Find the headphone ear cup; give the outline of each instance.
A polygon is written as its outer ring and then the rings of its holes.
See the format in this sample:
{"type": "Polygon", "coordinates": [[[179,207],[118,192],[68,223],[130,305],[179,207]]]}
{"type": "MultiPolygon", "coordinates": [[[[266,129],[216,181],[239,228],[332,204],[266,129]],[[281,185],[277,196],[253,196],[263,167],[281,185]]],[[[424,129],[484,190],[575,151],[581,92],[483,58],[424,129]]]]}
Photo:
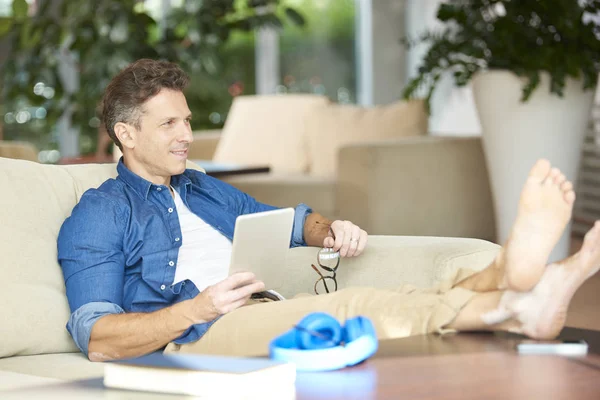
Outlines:
{"type": "Polygon", "coordinates": [[[364,328],[365,322],[370,322],[363,317],[359,316],[347,320],[343,329],[344,337],[344,342],[348,343],[353,341],[366,333],[364,328]]]}
{"type": "Polygon", "coordinates": [[[341,342],[343,333],[340,323],[331,315],[324,313],[311,313],[305,317],[297,324],[296,333],[296,347],[300,349],[321,349],[335,347],[341,342]]]}

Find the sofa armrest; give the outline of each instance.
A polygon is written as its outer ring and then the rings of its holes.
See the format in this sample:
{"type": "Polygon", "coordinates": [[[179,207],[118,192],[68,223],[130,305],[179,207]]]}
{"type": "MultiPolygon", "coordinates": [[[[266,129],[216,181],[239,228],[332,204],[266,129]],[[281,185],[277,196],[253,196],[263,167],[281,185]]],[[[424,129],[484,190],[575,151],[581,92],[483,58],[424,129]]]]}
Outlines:
{"type": "MultiPolygon", "coordinates": [[[[483,269],[492,262],[500,247],[493,243],[475,239],[426,237],[380,236],[369,236],[369,242],[363,254],[356,258],[342,259],[337,273],[338,287],[367,286],[390,289],[396,288],[401,284],[410,284],[425,288],[430,287],[449,278],[461,268],[466,268],[477,271],[483,269]]],[[[288,273],[285,286],[280,292],[288,298],[300,293],[313,293],[313,286],[318,277],[309,264],[316,262],[316,256],[319,249],[315,247],[300,247],[289,250],[287,266],[288,273]]]]}
{"type": "Polygon", "coordinates": [[[344,218],[351,219],[372,234],[467,237],[495,240],[495,228],[492,200],[485,161],[480,138],[434,137],[430,136],[357,144],[341,148],[338,157],[338,184],[336,188],[336,213],[344,218]]]}
{"type": "Polygon", "coordinates": [[[221,137],[221,130],[217,129],[212,130],[202,130],[194,131],[193,134],[194,140],[190,146],[188,153],[188,159],[193,160],[212,160],[221,137]]]}

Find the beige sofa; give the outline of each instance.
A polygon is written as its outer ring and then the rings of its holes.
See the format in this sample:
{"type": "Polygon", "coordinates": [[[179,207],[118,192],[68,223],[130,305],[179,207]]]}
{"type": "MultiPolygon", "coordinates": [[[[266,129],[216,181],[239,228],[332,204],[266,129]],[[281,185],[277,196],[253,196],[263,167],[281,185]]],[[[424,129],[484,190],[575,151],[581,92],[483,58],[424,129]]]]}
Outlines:
{"type": "MultiPolygon", "coordinates": [[[[90,362],[80,354],[65,328],[69,313],[62,274],[56,259],[56,241],[59,228],[86,189],[97,186],[107,179],[115,176],[115,164],[62,166],[46,165],[27,161],[0,158],[0,185],[3,189],[0,208],[0,251],[2,258],[0,269],[4,284],[0,296],[0,391],[53,382],[47,379],[72,380],[102,376],[103,364],[90,362]]],[[[462,266],[479,269],[490,263],[499,248],[492,243],[471,239],[416,237],[373,236],[365,254],[354,260],[343,260],[338,276],[340,287],[367,285],[382,287],[395,287],[400,281],[429,287],[462,266]]],[[[317,248],[295,248],[289,252],[287,287],[282,291],[284,295],[311,291],[316,275],[310,267],[316,256],[317,248]]]]}
{"type": "Polygon", "coordinates": [[[400,102],[372,108],[334,104],[319,96],[307,95],[287,95],[283,96],[241,96],[234,101],[223,130],[197,132],[189,154],[190,159],[212,160],[222,163],[271,165],[271,173],[222,178],[261,201],[278,206],[294,206],[302,201],[327,216],[349,218],[373,234],[466,237],[494,240],[495,230],[492,200],[481,142],[477,137],[455,137],[447,138],[427,136],[427,118],[422,101],[400,102]]]}
{"type": "Polygon", "coordinates": [[[30,143],[26,142],[12,141],[6,141],[0,140],[0,157],[8,158],[21,159],[32,161],[38,161],[38,151],[34,145],[30,143]]]}

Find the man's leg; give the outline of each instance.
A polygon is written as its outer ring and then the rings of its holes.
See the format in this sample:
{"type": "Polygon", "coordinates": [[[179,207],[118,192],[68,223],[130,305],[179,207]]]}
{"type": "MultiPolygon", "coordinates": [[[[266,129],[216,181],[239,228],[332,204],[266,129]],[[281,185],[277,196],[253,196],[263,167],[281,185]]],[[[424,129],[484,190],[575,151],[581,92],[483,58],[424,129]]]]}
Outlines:
{"type": "Polygon", "coordinates": [[[518,210],[518,214],[508,239],[506,243],[490,266],[464,280],[458,286],[478,292],[493,291],[501,289],[508,289],[518,291],[529,291],[536,285],[543,273],[550,253],[556,244],[570,219],[575,196],[572,185],[559,170],[552,168],[549,162],[545,160],[539,160],[531,170],[521,193],[518,210]]]}
{"type": "MultiPolygon", "coordinates": [[[[281,301],[257,304],[242,307],[220,317],[201,339],[194,343],[178,346],[170,344],[166,350],[192,353],[254,356],[267,354],[270,340],[290,329],[308,314],[316,311],[329,313],[341,322],[349,318],[360,315],[368,317],[373,323],[379,339],[403,337],[439,331],[454,320],[459,312],[476,294],[470,291],[460,288],[441,290],[424,290],[409,285],[405,285],[397,290],[387,290],[371,288],[347,288],[331,294],[315,296],[307,296],[281,301]]],[[[498,298],[493,307],[498,305],[498,298]]]]}
{"type": "Polygon", "coordinates": [[[546,339],[555,337],[563,327],[569,303],[574,293],[586,280],[600,269],[600,221],[592,229],[587,233],[581,250],[573,256],[559,263],[549,265],[533,290],[529,292],[505,290],[477,293],[456,286],[446,291],[423,290],[407,285],[396,291],[371,288],[351,288],[327,295],[305,297],[284,301],[259,304],[240,308],[224,316],[197,342],[181,346],[169,345],[166,351],[247,356],[267,355],[269,341],[291,328],[306,315],[317,310],[332,314],[340,321],[358,315],[368,316],[373,322],[379,339],[404,337],[442,331],[446,329],[460,331],[487,330],[503,330],[521,333],[536,339],[546,339]]]}

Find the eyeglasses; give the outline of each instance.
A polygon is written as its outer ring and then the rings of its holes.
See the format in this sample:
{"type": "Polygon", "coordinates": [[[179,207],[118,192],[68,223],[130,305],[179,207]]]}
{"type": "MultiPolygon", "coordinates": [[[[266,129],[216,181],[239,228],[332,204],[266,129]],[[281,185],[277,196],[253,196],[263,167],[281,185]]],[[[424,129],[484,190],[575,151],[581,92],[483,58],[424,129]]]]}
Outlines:
{"type": "Polygon", "coordinates": [[[319,268],[313,264],[310,265],[317,273],[321,277],[315,282],[314,289],[315,294],[328,293],[337,291],[336,271],[340,263],[340,257],[339,252],[333,251],[333,248],[321,248],[317,255],[317,263],[319,267],[326,271],[331,273],[331,276],[323,275],[319,268]]]}

